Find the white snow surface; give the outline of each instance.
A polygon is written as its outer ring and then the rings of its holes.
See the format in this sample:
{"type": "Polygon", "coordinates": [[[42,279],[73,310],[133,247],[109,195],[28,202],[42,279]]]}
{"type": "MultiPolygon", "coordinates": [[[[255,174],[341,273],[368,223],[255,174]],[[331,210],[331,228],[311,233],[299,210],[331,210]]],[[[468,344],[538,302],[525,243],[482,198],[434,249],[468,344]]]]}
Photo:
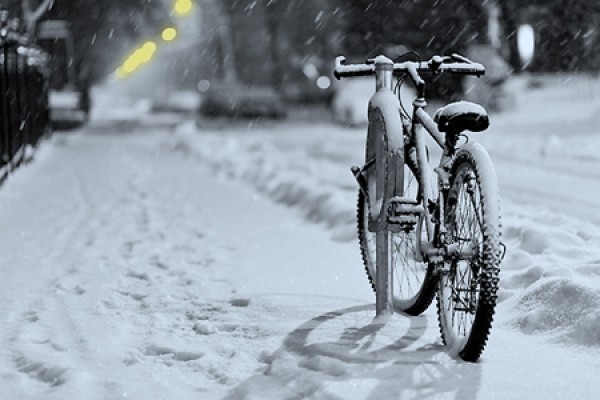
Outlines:
{"type": "Polygon", "coordinates": [[[388,321],[374,320],[373,295],[363,271],[355,233],[356,186],[348,166],[363,162],[364,129],[346,129],[326,123],[250,123],[198,129],[192,121],[173,128],[160,118],[135,111],[144,121],[123,123],[127,111],[121,104],[116,124],[111,125],[109,108],[96,111],[96,121],[79,132],[59,133],[43,144],[33,163],[15,172],[0,190],[1,259],[0,307],[4,321],[0,337],[0,388],[5,399],[222,399],[529,399],[598,398],[600,362],[600,191],[597,187],[600,140],[597,124],[600,101],[591,89],[583,107],[571,97],[561,105],[561,117],[533,111],[556,107],[549,103],[556,84],[521,93],[523,109],[491,117],[491,130],[470,137],[486,146],[496,167],[502,200],[502,221],[507,253],[501,272],[501,298],[489,343],[479,364],[457,361],[440,343],[434,306],[421,317],[394,316],[388,321]]]}

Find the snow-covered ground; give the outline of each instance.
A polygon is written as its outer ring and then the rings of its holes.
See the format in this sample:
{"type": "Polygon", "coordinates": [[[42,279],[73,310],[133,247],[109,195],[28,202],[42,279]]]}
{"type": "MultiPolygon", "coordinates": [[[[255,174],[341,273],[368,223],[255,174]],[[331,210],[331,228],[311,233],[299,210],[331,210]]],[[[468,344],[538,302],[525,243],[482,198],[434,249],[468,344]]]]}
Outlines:
{"type": "Polygon", "coordinates": [[[529,90],[523,81],[514,81],[522,108],[493,118],[491,131],[471,137],[486,144],[497,167],[502,195],[504,239],[508,249],[501,276],[501,299],[490,341],[479,364],[467,364],[451,357],[440,344],[434,308],[419,317],[396,316],[385,327],[373,323],[373,297],[362,267],[355,237],[354,214],[356,187],[348,167],[363,162],[364,129],[348,129],[321,122],[231,124],[212,129],[145,114],[146,106],[129,111],[116,118],[105,113],[114,102],[101,102],[92,125],[78,132],[60,133],[43,145],[34,162],[13,175],[0,190],[0,234],[2,275],[0,301],[4,324],[0,336],[0,384],[3,399],[73,398],[200,399],[378,399],[413,398],[530,399],[597,398],[600,383],[600,259],[600,192],[598,188],[600,89],[595,79],[573,85],[557,82],[529,90]]]}

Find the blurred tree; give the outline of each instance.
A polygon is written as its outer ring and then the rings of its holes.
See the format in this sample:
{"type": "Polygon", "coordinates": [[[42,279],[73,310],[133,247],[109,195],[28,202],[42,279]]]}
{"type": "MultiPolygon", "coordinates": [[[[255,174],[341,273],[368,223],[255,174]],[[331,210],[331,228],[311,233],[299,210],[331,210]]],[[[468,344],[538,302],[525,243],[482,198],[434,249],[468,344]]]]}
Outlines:
{"type": "Polygon", "coordinates": [[[67,0],[55,0],[51,9],[44,15],[43,19],[60,19],[69,21],[75,36],[75,51],[81,78],[92,83],[97,82],[113,71],[126,54],[139,44],[139,39],[156,37],[168,21],[170,11],[166,2],[162,0],[67,0]]]}
{"type": "Polygon", "coordinates": [[[517,31],[519,23],[517,17],[516,2],[519,0],[498,0],[499,5],[501,12],[500,19],[504,35],[503,40],[504,38],[503,48],[506,57],[513,70],[518,71],[521,69],[521,65],[517,42],[517,31]]]}
{"type": "Polygon", "coordinates": [[[484,2],[480,0],[414,0],[398,2],[386,1],[356,0],[346,5],[348,23],[345,43],[346,51],[361,57],[382,53],[391,45],[405,45],[408,49],[418,51],[424,58],[435,53],[447,53],[453,51],[463,52],[467,45],[473,42],[480,43],[488,41],[487,25],[488,21],[484,2]]]}
{"type": "MultiPolygon", "coordinates": [[[[214,39],[208,41],[209,48],[208,53],[216,56],[205,61],[218,64],[218,68],[214,69],[213,76],[222,79],[233,73],[224,68],[235,68],[235,74],[241,82],[248,84],[261,84],[272,85],[286,94],[295,91],[296,100],[305,100],[311,89],[314,95],[322,96],[315,82],[321,75],[330,75],[333,58],[339,53],[341,33],[340,19],[342,14],[338,5],[342,0],[256,0],[219,0],[221,17],[213,11],[204,12],[205,31],[214,39]]],[[[200,5],[209,5],[216,0],[202,0],[200,5]]]]}
{"type": "Polygon", "coordinates": [[[0,8],[7,10],[8,10],[11,17],[22,17],[22,0],[5,0],[1,2],[0,3],[0,8]]]}
{"type": "Polygon", "coordinates": [[[534,71],[553,71],[600,70],[600,33],[598,29],[600,25],[600,2],[596,0],[498,0],[502,11],[502,21],[507,40],[510,62],[517,71],[521,67],[517,47],[517,30],[520,24],[531,24],[536,32],[536,53],[533,60],[527,69],[534,71]]]}
{"type": "Polygon", "coordinates": [[[204,10],[204,18],[203,23],[216,39],[216,53],[220,56],[213,60],[222,72],[222,79],[227,82],[236,82],[238,79],[237,67],[232,24],[232,14],[227,1],[219,0],[203,0],[199,3],[204,10]]]}
{"type": "MultiPolygon", "coordinates": [[[[357,0],[344,4],[347,23],[344,44],[344,52],[361,60],[380,54],[385,54],[394,59],[407,50],[418,52],[421,58],[427,58],[435,54],[445,54],[456,52],[466,54],[470,45],[489,43],[490,39],[489,28],[489,11],[488,2],[484,0],[409,0],[400,2],[388,1],[357,0]]],[[[454,77],[442,75],[435,84],[428,87],[432,95],[448,98],[461,91],[461,81],[454,77]]]]}
{"type": "Polygon", "coordinates": [[[22,7],[23,19],[24,19],[27,32],[34,35],[37,21],[52,7],[54,0],[22,0],[22,7]]]}
{"type": "Polygon", "coordinates": [[[199,45],[199,52],[205,55],[203,63],[199,68],[205,72],[207,79],[219,79],[226,80],[234,76],[242,83],[270,85],[286,93],[296,90],[300,93],[296,97],[304,97],[310,88],[317,88],[315,81],[321,75],[330,75],[334,56],[339,54],[341,39],[341,21],[342,13],[338,5],[343,0],[224,0],[197,0],[203,15],[202,22],[205,39],[199,45]]]}
{"type": "Polygon", "coordinates": [[[10,17],[20,17],[25,23],[24,25],[26,30],[31,34],[35,34],[35,27],[36,23],[52,6],[54,0],[5,0],[1,2],[0,7],[9,11],[10,17]]]}
{"type": "Polygon", "coordinates": [[[320,75],[330,75],[333,58],[340,53],[342,37],[344,29],[343,22],[342,1],[331,0],[326,2],[315,0],[291,1],[273,0],[267,2],[267,26],[268,30],[271,56],[275,69],[272,73],[272,80],[276,86],[284,86],[296,82],[314,81],[320,75]]]}
{"type": "Polygon", "coordinates": [[[345,51],[362,58],[384,52],[389,45],[402,44],[412,50],[416,50],[425,57],[433,53],[462,52],[470,45],[487,43],[500,48],[515,71],[521,68],[517,45],[517,30],[520,24],[529,23],[535,28],[537,35],[537,55],[530,65],[531,70],[547,71],[600,70],[600,2],[595,0],[408,0],[400,2],[364,0],[355,0],[344,5],[347,21],[345,51]]]}

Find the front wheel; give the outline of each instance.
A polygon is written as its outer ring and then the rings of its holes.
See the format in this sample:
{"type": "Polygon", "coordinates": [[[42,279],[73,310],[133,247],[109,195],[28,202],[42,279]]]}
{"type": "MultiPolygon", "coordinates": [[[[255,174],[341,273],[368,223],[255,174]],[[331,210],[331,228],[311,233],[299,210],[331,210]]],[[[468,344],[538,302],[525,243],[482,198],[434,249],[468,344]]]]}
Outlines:
{"type": "MultiPolygon", "coordinates": [[[[388,241],[389,255],[389,266],[393,271],[393,279],[392,288],[393,294],[392,305],[394,310],[406,313],[410,315],[418,315],[425,311],[431,303],[435,295],[436,283],[434,276],[434,265],[428,263],[422,259],[418,245],[417,236],[420,232],[422,242],[428,242],[428,236],[424,225],[425,221],[421,217],[420,222],[423,229],[417,229],[417,227],[408,228],[395,232],[390,232],[388,241]]],[[[366,196],[359,190],[357,209],[358,235],[361,252],[366,272],[372,287],[376,291],[374,283],[376,278],[376,253],[376,234],[368,230],[369,206],[366,196]]],[[[411,168],[404,164],[404,196],[415,201],[419,200],[419,184],[411,168]]]]}
{"type": "Polygon", "coordinates": [[[446,196],[445,226],[447,233],[446,240],[450,248],[455,249],[445,259],[440,278],[437,302],[442,341],[464,360],[474,362],[478,360],[486,344],[491,328],[497,297],[499,269],[502,252],[500,241],[499,197],[495,172],[490,159],[484,148],[477,144],[466,146],[458,152],[451,171],[450,188],[446,196]]]}

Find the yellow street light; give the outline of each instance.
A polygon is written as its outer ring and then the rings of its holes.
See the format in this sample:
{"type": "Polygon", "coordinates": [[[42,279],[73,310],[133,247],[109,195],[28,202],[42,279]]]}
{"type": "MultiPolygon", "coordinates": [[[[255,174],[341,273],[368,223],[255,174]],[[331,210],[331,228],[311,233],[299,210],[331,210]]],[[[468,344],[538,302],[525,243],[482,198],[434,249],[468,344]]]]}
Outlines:
{"type": "MultiPolygon", "coordinates": [[[[139,47],[127,57],[121,66],[115,70],[115,76],[119,79],[123,79],[125,78],[137,70],[144,64],[149,63],[155,55],[159,45],[154,40],[149,40],[139,47]]],[[[162,34],[162,38],[166,41],[174,40],[177,35],[177,32],[175,28],[166,28],[162,34]]]]}
{"type": "Polygon", "coordinates": [[[181,17],[186,17],[184,16],[190,15],[191,12],[194,7],[194,3],[190,0],[177,0],[175,1],[175,5],[173,8],[173,12],[181,17]]]}
{"type": "Polygon", "coordinates": [[[157,46],[154,42],[150,41],[148,43],[147,41],[139,51],[139,55],[137,56],[142,63],[146,63],[150,61],[156,52],[157,46]]]}
{"type": "Polygon", "coordinates": [[[123,69],[122,67],[118,67],[115,72],[115,76],[119,79],[121,79],[125,78],[127,74],[123,69]]]}
{"type": "Polygon", "coordinates": [[[139,67],[140,63],[140,62],[136,54],[133,55],[133,56],[127,59],[123,65],[123,68],[124,72],[128,74],[133,72],[139,67]]]}
{"type": "Polygon", "coordinates": [[[157,44],[153,41],[147,41],[142,47],[143,50],[153,53],[155,52],[157,48],[157,44]]]}
{"type": "Polygon", "coordinates": [[[168,27],[163,30],[161,36],[164,41],[170,41],[174,40],[177,36],[177,31],[176,29],[172,27],[168,27]]]}

